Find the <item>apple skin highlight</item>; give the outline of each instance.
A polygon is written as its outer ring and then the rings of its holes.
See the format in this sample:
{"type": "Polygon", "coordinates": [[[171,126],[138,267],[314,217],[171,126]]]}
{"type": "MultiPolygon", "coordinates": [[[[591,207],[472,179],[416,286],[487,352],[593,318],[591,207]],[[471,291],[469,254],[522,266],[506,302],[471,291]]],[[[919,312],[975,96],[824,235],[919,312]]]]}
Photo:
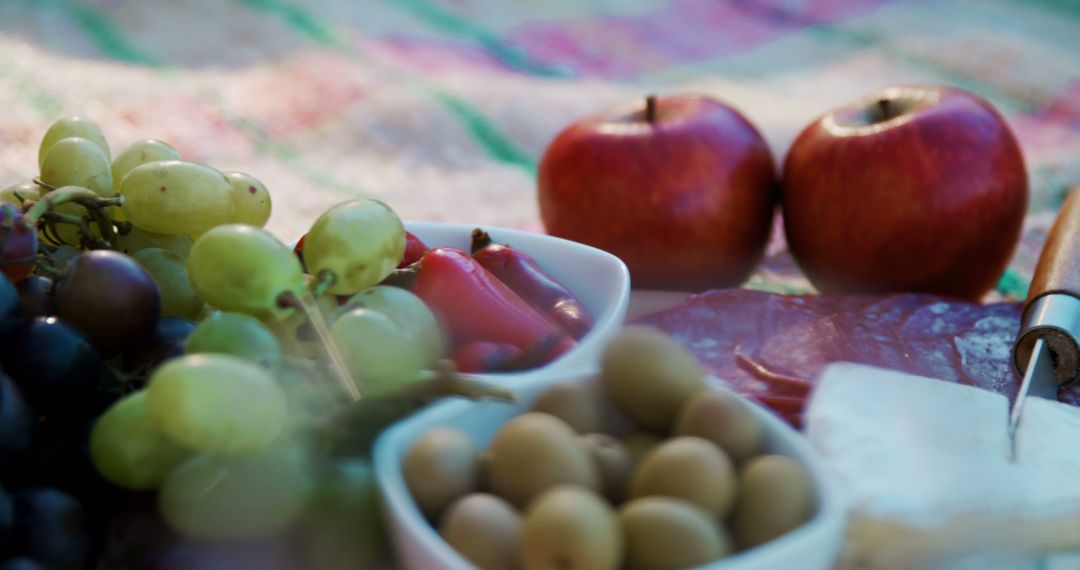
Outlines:
{"type": "Polygon", "coordinates": [[[792,144],[783,167],[781,199],[785,233],[791,253],[807,277],[823,293],[925,292],[978,300],[993,287],[1005,269],[1020,238],[1028,197],[1028,180],[1021,149],[1006,123],[987,101],[954,87],[892,87],[824,116],[807,127],[792,144]]]}
{"type": "Polygon", "coordinates": [[[653,120],[649,122],[645,100],[621,112],[601,114],[574,123],[558,134],[542,156],[538,174],[538,194],[541,218],[548,233],[604,249],[626,261],[635,289],[696,290],[737,286],[749,276],[762,257],[769,235],[777,199],[777,172],[769,147],[757,129],[735,110],[716,99],[697,95],[677,95],[656,99],[653,120]]]}

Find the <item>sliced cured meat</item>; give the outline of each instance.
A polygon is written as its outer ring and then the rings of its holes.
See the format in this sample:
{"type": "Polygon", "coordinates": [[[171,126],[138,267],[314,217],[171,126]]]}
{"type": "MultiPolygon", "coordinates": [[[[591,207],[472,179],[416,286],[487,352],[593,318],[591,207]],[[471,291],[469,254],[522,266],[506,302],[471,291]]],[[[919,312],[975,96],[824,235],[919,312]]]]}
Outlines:
{"type": "MultiPolygon", "coordinates": [[[[1019,327],[1022,306],[1017,303],[974,304],[925,294],[901,294],[882,296],[783,295],[743,289],[714,290],[694,296],[676,307],[637,318],[635,322],[651,325],[666,331],[689,347],[712,373],[737,390],[770,406],[796,424],[805,398],[822,368],[832,362],[855,362],[983,388],[1013,398],[1020,382],[1010,365],[1011,346],[1019,327]]],[[[1080,404],[1080,391],[1068,391],[1061,400],[1080,404]]]]}

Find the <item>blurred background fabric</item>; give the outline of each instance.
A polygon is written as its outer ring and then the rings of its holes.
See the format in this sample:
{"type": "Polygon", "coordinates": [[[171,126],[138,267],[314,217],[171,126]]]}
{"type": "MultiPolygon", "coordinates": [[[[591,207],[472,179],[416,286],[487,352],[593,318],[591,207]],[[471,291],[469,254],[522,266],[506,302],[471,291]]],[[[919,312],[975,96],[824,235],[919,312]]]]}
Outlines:
{"type": "MultiPolygon", "coordinates": [[[[383,198],[406,219],[451,221],[541,230],[535,196],[535,168],[545,146],[561,128],[577,118],[635,100],[648,93],[701,92],[716,95],[742,110],[763,132],[780,163],[791,141],[808,122],[835,106],[897,83],[944,83],[972,90],[997,105],[1017,134],[1027,160],[1033,190],[1024,240],[998,290],[1006,296],[1022,296],[1046,231],[1066,191],[1080,181],[1080,0],[4,0],[0,0],[0,186],[35,177],[38,142],[50,123],[64,115],[84,115],[100,123],[115,153],[141,137],[166,140],[187,158],[254,174],[269,186],[275,206],[269,229],[287,241],[298,236],[332,203],[362,195],[383,198]]],[[[751,283],[756,287],[798,290],[805,287],[786,256],[778,225],[768,261],[751,283]]]]}

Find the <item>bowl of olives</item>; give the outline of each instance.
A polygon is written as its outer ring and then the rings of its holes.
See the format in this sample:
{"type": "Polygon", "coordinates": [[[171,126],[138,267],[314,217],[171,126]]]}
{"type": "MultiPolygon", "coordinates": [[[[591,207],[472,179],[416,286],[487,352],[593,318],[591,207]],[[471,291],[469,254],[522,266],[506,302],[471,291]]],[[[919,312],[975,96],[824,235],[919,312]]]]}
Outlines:
{"type": "Polygon", "coordinates": [[[770,411],[726,389],[720,380],[709,377],[689,351],[655,328],[625,326],[606,344],[597,367],[534,376],[517,387],[515,404],[455,401],[438,404],[384,432],[375,447],[374,460],[390,533],[400,567],[408,569],[535,569],[703,568],[730,570],[749,568],[831,568],[841,548],[846,509],[840,493],[804,438],[770,411]]]}

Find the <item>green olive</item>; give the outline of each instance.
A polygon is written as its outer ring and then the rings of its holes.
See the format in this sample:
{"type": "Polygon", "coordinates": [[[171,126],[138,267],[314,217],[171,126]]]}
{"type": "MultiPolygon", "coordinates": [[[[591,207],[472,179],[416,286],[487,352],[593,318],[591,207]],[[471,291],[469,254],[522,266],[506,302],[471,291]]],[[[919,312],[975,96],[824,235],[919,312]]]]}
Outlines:
{"type": "Polygon", "coordinates": [[[571,485],[562,485],[547,490],[530,505],[522,526],[522,558],[525,570],[614,570],[620,568],[623,557],[624,543],[620,526],[615,512],[606,501],[590,490],[571,485]]]}
{"type": "Polygon", "coordinates": [[[544,413],[530,412],[516,418],[505,424],[495,435],[491,443],[491,487],[494,492],[522,508],[531,500],[549,488],[565,483],[578,485],[590,489],[598,489],[600,484],[598,471],[592,459],[570,426],[560,419],[544,413]]]}
{"type": "Polygon", "coordinates": [[[599,387],[592,383],[568,382],[554,385],[543,391],[533,404],[532,411],[547,413],[563,420],[579,434],[599,432],[605,431],[604,403],[599,387]]]}
{"type": "Polygon", "coordinates": [[[751,548],[770,541],[798,527],[810,519],[816,509],[816,501],[812,482],[807,472],[796,460],[778,455],[764,455],[751,460],[742,469],[739,477],[740,493],[730,524],[736,541],[741,549],[751,548]]]}
{"type": "Polygon", "coordinates": [[[686,401],[705,388],[705,372],[693,354],[671,337],[656,329],[639,325],[631,325],[624,328],[609,343],[601,356],[601,382],[618,409],[643,428],[659,433],[666,433],[671,429],[675,416],[686,401]]]}
{"type": "Polygon", "coordinates": [[[440,535],[460,554],[482,570],[516,570],[520,548],[521,516],[506,500],[490,494],[476,493],[465,496],[451,505],[442,518],[439,528],[440,535]]]}
{"type": "Polygon", "coordinates": [[[410,447],[403,461],[403,476],[413,498],[424,515],[436,520],[446,507],[459,498],[478,489],[479,470],[476,447],[468,436],[459,430],[450,428],[436,428],[425,433],[410,447]]]}
{"type": "Polygon", "coordinates": [[[676,421],[674,433],[681,436],[696,436],[710,441],[725,451],[734,462],[740,463],[761,452],[764,439],[764,429],[751,410],[731,392],[720,390],[707,390],[696,395],[682,407],[676,421]]]}
{"type": "Polygon", "coordinates": [[[626,566],[629,570],[674,570],[695,567],[721,559],[732,552],[731,540],[721,526],[704,511],[690,503],[670,497],[649,497],[636,499],[626,504],[618,514],[627,545],[626,566]]]}
{"type": "Polygon", "coordinates": [[[623,501],[628,491],[630,481],[637,463],[624,444],[612,436],[600,433],[594,433],[581,436],[581,441],[592,457],[597,467],[604,496],[617,505],[623,501]]]}
{"type": "Polygon", "coordinates": [[[716,518],[722,519],[730,512],[736,500],[737,476],[732,463],[722,451],[709,441],[694,437],[676,437],[662,444],[645,458],[634,475],[631,486],[631,496],[635,498],[658,495],[679,498],[695,504],[716,518]]]}

